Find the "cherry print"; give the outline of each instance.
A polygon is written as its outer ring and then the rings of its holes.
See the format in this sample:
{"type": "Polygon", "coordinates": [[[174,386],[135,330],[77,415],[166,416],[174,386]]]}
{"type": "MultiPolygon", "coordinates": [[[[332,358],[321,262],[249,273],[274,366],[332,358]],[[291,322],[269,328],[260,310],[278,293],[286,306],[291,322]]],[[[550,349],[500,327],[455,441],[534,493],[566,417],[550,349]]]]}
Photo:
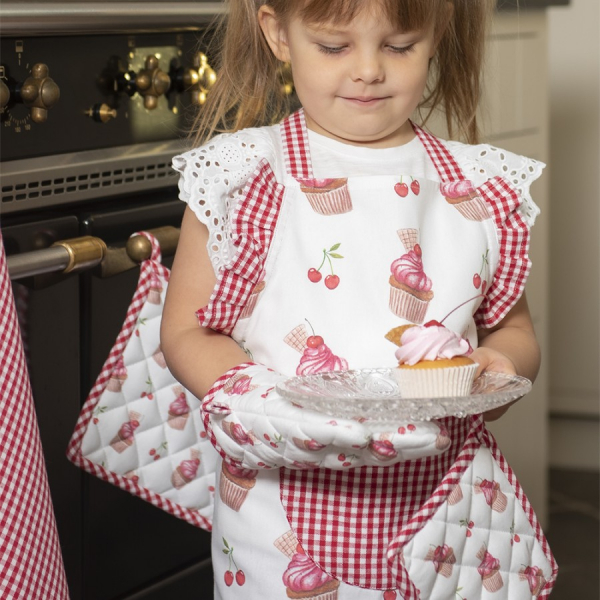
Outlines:
{"type": "Polygon", "coordinates": [[[327,288],[332,290],[336,288],[339,284],[340,280],[339,276],[335,275],[327,275],[325,279],[325,285],[327,288]]]}
{"type": "Polygon", "coordinates": [[[200,438],[204,439],[207,438],[207,433],[205,431],[201,431],[199,435],[200,437],[200,438]]]}
{"type": "Polygon", "coordinates": [[[318,270],[314,268],[310,268],[308,272],[308,277],[311,282],[315,283],[319,282],[322,278],[322,274],[318,270]]]}
{"type": "Polygon", "coordinates": [[[398,433],[403,434],[407,433],[406,432],[406,428],[402,426],[401,425],[398,429],[398,433]]]}
{"type": "Polygon", "coordinates": [[[317,348],[323,344],[324,342],[322,336],[315,335],[307,337],[307,342],[306,342],[308,347],[311,348],[317,348]]]}
{"type": "Polygon", "coordinates": [[[407,427],[408,430],[412,432],[416,430],[416,426],[413,424],[408,424],[407,427]]]}
{"type": "Polygon", "coordinates": [[[151,450],[150,448],[149,454],[152,456],[156,454],[156,449],[152,448],[151,450]]]}
{"type": "Polygon", "coordinates": [[[514,541],[518,543],[519,541],[520,543],[520,536],[517,534],[515,534],[513,540],[514,538],[514,541]]]}
{"type": "Polygon", "coordinates": [[[420,184],[418,180],[413,180],[410,185],[411,190],[415,195],[419,195],[420,191],[420,184]]]}
{"type": "Polygon", "coordinates": [[[394,600],[397,598],[397,594],[395,590],[388,590],[383,593],[383,600],[394,600]]]}
{"type": "Polygon", "coordinates": [[[224,576],[224,580],[227,586],[230,587],[233,583],[234,579],[234,575],[232,571],[228,570],[229,571],[226,571],[224,576]]]}
{"type": "Polygon", "coordinates": [[[342,466],[347,467],[351,466],[351,462],[347,461],[343,463],[342,466]]]}
{"type": "Polygon", "coordinates": [[[482,294],[484,294],[487,287],[487,282],[488,281],[484,280],[481,287],[482,294]]]}
{"type": "Polygon", "coordinates": [[[239,586],[243,586],[245,582],[245,575],[243,571],[241,570],[237,570],[235,577],[236,582],[239,586]]]}
{"type": "Polygon", "coordinates": [[[419,244],[415,244],[413,250],[418,257],[421,257],[422,255],[422,250],[419,244]]]}
{"type": "Polygon", "coordinates": [[[96,424],[99,422],[99,419],[96,417],[93,418],[93,423],[96,424]]]}
{"type": "Polygon", "coordinates": [[[407,184],[400,182],[395,184],[394,189],[397,194],[401,197],[406,197],[408,194],[409,189],[408,188],[407,184]]]}
{"type": "Polygon", "coordinates": [[[424,327],[429,327],[436,326],[441,327],[442,325],[442,323],[436,320],[431,320],[424,324],[424,327]]]}
{"type": "Polygon", "coordinates": [[[481,277],[477,272],[473,277],[473,284],[476,289],[480,289],[478,288],[480,287],[482,282],[481,277]]]}
{"type": "Polygon", "coordinates": [[[467,529],[466,532],[466,537],[471,537],[472,533],[471,530],[467,529]]]}
{"type": "Polygon", "coordinates": [[[342,453],[338,455],[338,459],[340,462],[344,462],[346,459],[346,458],[345,454],[342,453]]]}

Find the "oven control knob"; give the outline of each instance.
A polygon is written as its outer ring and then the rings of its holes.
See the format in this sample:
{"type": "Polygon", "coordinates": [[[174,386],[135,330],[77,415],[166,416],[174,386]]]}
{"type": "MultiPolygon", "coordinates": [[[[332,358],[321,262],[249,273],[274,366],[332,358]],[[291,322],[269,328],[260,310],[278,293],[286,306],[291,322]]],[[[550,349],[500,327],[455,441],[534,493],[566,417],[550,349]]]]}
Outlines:
{"type": "Polygon", "coordinates": [[[106,123],[112,119],[117,117],[117,110],[104,103],[100,104],[95,104],[84,113],[95,121],[102,123],[106,123]]]}
{"type": "Polygon", "coordinates": [[[157,57],[153,55],[149,55],[146,59],[145,64],[145,68],[140,70],[136,75],[135,82],[138,93],[144,98],[144,105],[146,109],[153,110],[157,105],[158,97],[166,93],[171,85],[171,79],[167,73],[159,69],[159,62],[157,57]]]}
{"type": "Polygon", "coordinates": [[[202,105],[206,100],[206,96],[210,89],[214,84],[216,80],[216,73],[209,64],[206,55],[200,51],[194,57],[192,68],[181,68],[175,74],[175,78],[179,91],[190,91],[193,105],[202,105]]]}
{"type": "Polygon", "coordinates": [[[49,76],[49,71],[48,66],[42,63],[36,63],[31,70],[31,76],[25,80],[18,90],[18,95],[22,103],[31,109],[31,117],[34,122],[39,123],[45,122],[47,118],[48,109],[58,102],[60,95],[60,90],[58,86],[49,76]]]}
{"type": "Polygon", "coordinates": [[[10,91],[8,87],[4,81],[0,78],[0,109],[4,109],[7,105],[10,99],[10,91]]]}

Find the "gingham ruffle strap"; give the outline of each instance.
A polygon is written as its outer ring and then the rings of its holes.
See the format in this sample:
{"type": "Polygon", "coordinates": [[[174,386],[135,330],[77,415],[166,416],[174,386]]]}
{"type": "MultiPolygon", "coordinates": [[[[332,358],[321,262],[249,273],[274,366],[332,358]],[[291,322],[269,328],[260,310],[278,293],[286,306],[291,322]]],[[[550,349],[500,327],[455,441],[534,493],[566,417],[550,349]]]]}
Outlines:
{"type": "Polygon", "coordinates": [[[264,267],[281,205],[284,188],[276,180],[269,163],[263,159],[259,163],[243,194],[244,198],[237,207],[232,219],[231,239],[234,250],[234,258],[220,271],[217,283],[207,306],[200,309],[196,313],[200,325],[228,335],[232,332],[252,293],[264,277],[264,267]]]}
{"type": "Polygon", "coordinates": [[[441,141],[436,137],[430,134],[417,125],[411,122],[414,130],[423,145],[434,165],[442,182],[447,182],[461,180],[465,179],[461,169],[451,153],[441,141]]]}
{"type": "Polygon", "coordinates": [[[0,232],[0,447],[2,454],[0,461],[0,598],[15,600],[68,600],[68,591],[36,416],[7,267],[2,238],[0,232]]]}
{"type": "Polygon", "coordinates": [[[283,120],[280,126],[282,144],[286,167],[287,172],[296,179],[307,179],[313,177],[313,173],[308,140],[304,111],[301,109],[283,120]]]}

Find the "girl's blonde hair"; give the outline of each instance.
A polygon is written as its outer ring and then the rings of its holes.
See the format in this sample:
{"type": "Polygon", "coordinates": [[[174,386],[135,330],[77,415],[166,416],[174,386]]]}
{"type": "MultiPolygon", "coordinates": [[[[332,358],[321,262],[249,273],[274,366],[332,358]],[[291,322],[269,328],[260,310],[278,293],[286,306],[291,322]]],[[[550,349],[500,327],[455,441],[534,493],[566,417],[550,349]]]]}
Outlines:
{"type": "MultiPolygon", "coordinates": [[[[196,117],[193,127],[196,143],[204,142],[217,133],[276,123],[291,112],[293,100],[284,90],[280,63],[271,52],[258,23],[258,7],[263,4],[269,4],[284,24],[297,12],[306,23],[339,22],[348,24],[371,0],[228,0],[229,8],[213,39],[216,62],[217,80],[196,117]]],[[[451,137],[455,134],[474,144],[478,139],[476,112],[480,97],[480,82],[487,24],[496,0],[376,0],[381,6],[382,14],[400,29],[407,31],[422,29],[433,23],[439,45],[431,66],[431,77],[419,109],[423,125],[435,110],[443,109],[447,125],[451,137]],[[454,6],[449,14],[448,1],[454,6]]]]}

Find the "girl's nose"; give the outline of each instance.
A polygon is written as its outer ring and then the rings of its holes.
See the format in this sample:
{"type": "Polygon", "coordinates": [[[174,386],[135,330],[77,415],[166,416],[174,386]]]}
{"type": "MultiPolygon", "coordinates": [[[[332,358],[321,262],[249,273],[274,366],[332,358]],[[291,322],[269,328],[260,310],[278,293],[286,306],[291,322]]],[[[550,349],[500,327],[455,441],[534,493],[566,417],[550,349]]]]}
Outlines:
{"type": "Polygon", "coordinates": [[[351,71],[351,77],[353,81],[361,81],[368,84],[383,81],[384,77],[384,70],[382,62],[377,53],[368,52],[366,53],[356,54],[351,71]]]}

